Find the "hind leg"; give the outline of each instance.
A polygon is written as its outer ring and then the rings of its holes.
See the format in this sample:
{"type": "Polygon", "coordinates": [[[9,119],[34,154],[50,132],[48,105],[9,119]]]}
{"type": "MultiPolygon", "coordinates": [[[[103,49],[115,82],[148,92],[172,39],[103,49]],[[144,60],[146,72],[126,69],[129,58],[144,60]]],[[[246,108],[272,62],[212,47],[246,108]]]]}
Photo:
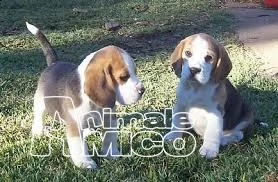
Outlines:
{"type": "Polygon", "coordinates": [[[34,118],[32,126],[32,135],[35,136],[39,136],[43,135],[44,126],[43,121],[44,116],[45,112],[45,106],[44,99],[38,92],[40,91],[36,91],[36,93],[34,99],[34,106],[33,110],[34,114],[34,118]]]}
{"type": "Polygon", "coordinates": [[[244,134],[243,130],[245,130],[251,126],[253,126],[249,124],[252,122],[248,121],[243,121],[239,123],[233,130],[225,131],[224,130],[223,137],[221,139],[221,145],[227,145],[232,143],[236,143],[242,140],[244,136],[244,134]]]}
{"type": "Polygon", "coordinates": [[[242,140],[244,135],[243,136],[243,132],[241,131],[236,131],[232,130],[230,131],[225,133],[221,139],[221,145],[227,145],[232,143],[236,143],[242,140]]]}

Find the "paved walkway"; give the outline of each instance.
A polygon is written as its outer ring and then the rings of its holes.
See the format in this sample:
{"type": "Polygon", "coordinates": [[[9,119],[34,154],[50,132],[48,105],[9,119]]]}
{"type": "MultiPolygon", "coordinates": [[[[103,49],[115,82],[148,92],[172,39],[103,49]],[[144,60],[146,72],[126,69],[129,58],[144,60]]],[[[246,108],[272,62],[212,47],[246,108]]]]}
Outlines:
{"type": "Polygon", "coordinates": [[[235,17],[237,21],[236,30],[240,40],[247,46],[251,48],[257,55],[259,57],[266,63],[262,68],[268,74],[274,77],[278,78],[278,10],[273,10],[261,8],[256,4],[235,4],[231,4],[225,5],[228,7],[228,11],[232,13],[235,17]]]}

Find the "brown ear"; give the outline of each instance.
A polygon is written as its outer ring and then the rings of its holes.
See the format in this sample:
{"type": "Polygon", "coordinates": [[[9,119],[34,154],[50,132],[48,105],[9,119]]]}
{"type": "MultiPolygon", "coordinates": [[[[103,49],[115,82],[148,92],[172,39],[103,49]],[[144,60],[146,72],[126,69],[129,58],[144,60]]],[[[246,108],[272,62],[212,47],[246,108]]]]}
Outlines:
{"type": "Polygon", "coordinates": [[[170,59],[170,63],[172,66],[176,75],[180,78],[181,76],[183,61],[182,57],[182,53],[184,45],[184,41],[181,41],[177,46],[171,55],[170,59]]]}
{"type": "Polygon", "coordinates": [[[115,104],[115,97],[116,97],[112,79],[111,69],[110,65],[105,68],[95,65],[89,65],[87,68],[85,75],[84,92],[99,106],[105,108],[110,107],[108,108],[113,108],[115,104]]]}
{"type": "Polygon", "coordinates": [[[221,45],[219,45],[219,58],[214,69],[213,78],[214,76],[215,82],[219,82],[223,80],[227,77],[230,72],[232,68],[232,64],[227,52],[223,46],[221,45]]]}

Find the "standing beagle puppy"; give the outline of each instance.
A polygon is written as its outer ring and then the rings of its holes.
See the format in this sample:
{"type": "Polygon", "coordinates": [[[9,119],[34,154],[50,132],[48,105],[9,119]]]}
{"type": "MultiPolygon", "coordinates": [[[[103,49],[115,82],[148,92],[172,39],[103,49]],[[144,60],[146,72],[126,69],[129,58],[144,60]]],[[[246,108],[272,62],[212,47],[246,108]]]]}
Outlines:
{"type": "Polygon", "coordinates": [[[131,104],[137,102],[143,94],[145,89],[136,74],[136,69],[134,61],[127,52],[115,46],[107,46],[89,55],[82,61],[80,65],[75,65],[68,62],[56,62],[57,57],[55,52],[46,38],[38,28],[26,22],[28,30],[37,37],[42,47],[48,66],[43,72],[40,77],[34,99],[34,119],[32,129],[32,135],[42,135],[44,129],[43,116],[47,113],[53,116],[57,113],[59,114],[66,127],[66,135],[71,158],[76,166],[92,170],[97,167],[96,163],[89,157],[88,148],[86,143],[83,138],[83,129],[94,126],[105,126],[102,131],[103,141],[102,152],[111,157],[111,154],[115,155],[119,155],[117,144],[117,134],[115,131],[118,126],[114,114],[107,118],[101,118],[103,113],[103,108],[109,108],[115,113],[115,102],[124,105],[131,104]]]}
{"type": "Polygon", "coordinates": [[[167,135],[166,140],[170,141],[182,137],[180,132],[174,132],[184,129],[186,123],[179,113],[183,112],[187,112],[187,124],[189,122],[197,134],[203,136],[203,144],[199,151],[201,155],[209,159],[217,156],[220,145],[225,145],[240,141],[244,135],[252,135],[253,131],[253,113],[249,106],[244,103],[239,94],[227,78],[226,78],[232,68],[232,64],[228,55],[223,46],[210,36],[203,33],[188,36],[178,44],[171,56],[170,61],[176,75],[180,78],[180,82],[177,88],[177,101],[175,105],[171,133],[167,135]]]}

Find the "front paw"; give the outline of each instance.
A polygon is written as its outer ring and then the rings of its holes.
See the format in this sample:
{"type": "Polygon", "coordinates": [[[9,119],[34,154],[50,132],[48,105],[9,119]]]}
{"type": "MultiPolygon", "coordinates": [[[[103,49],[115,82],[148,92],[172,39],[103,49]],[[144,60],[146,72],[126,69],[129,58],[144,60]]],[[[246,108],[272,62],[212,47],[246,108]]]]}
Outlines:
{"type": "Polygon", "coordinates": [[[78,167],[90,170],[91,171],[92,171],[96,170],[97,166],[97,164],[92,159],[88,157],[75,155],[76,156],[71,156],[72,159],[74,164],[78,167]]]}
{"type": "Polygon", "coordinates": [[[207,159],[212,159],[216,157],[218,155],[219,151],[219,144],[207,143],[209,144],[203,144],[199,151],[199,152],[201,156],[206,158],[207,159]]]}
{"type": "Polygon", "coordinates": [[[222,146],[227,145],[233,143],[235,143],[241,141],[243,138],[243,132],[239,131],[237,132],[235,132],[224,135],[221,139],[221,145],[224,145],[222,146]]]}

